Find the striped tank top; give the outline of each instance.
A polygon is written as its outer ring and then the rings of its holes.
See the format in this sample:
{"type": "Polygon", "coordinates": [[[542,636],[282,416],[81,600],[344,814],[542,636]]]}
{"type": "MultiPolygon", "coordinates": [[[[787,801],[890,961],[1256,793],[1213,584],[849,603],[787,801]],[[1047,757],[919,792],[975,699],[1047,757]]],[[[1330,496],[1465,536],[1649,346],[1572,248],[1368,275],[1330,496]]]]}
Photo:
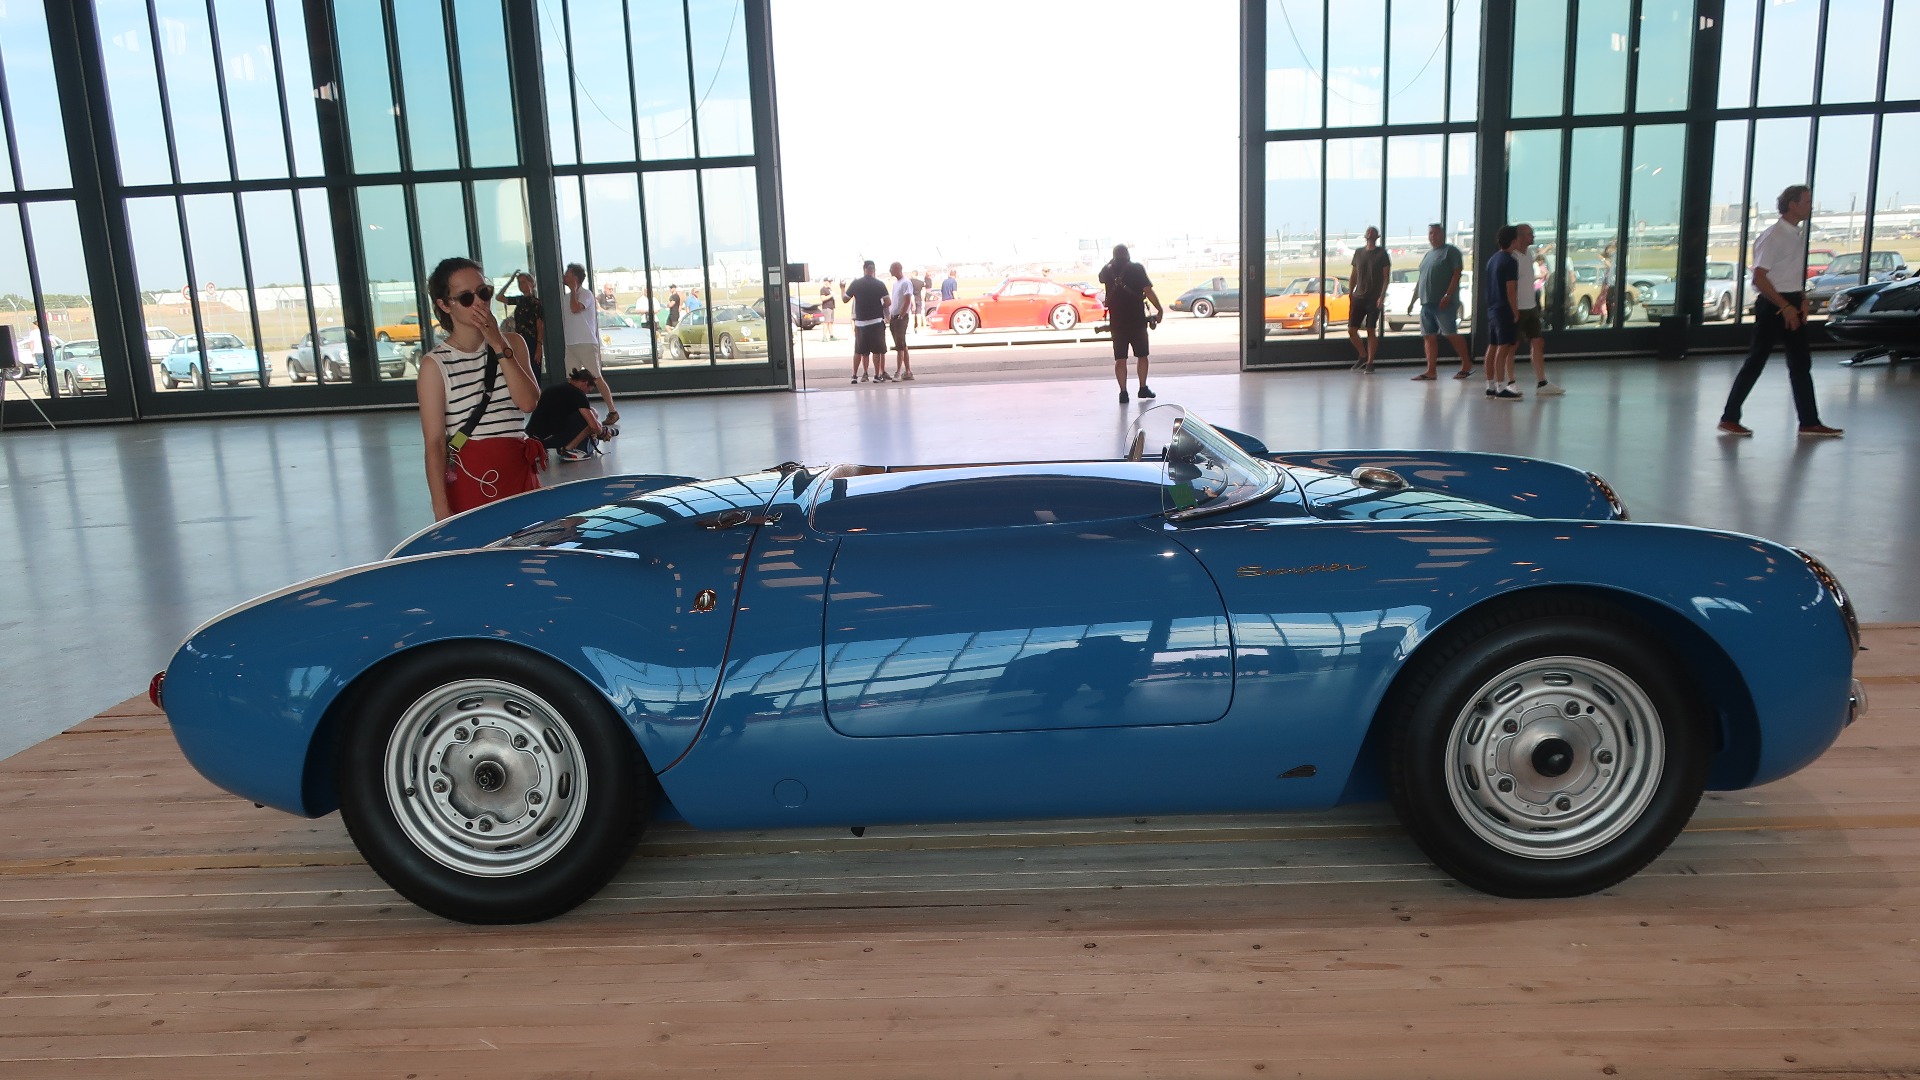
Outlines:
{"type": "MultiPolygon", "coordinates": [[[[441,367],[446,397],[446,428],[449,436],[462,429],[481,397],[486,366],[486,350],[484,344],[478,352],[464,353],[454,349],[443,339],[428,353],[441,367]]],[[[521,436],[527,420],[527,415],[514,404],[507,382],[504,356],[496,366],[492,390],[484,413],[471,438],[521,436]]]]}

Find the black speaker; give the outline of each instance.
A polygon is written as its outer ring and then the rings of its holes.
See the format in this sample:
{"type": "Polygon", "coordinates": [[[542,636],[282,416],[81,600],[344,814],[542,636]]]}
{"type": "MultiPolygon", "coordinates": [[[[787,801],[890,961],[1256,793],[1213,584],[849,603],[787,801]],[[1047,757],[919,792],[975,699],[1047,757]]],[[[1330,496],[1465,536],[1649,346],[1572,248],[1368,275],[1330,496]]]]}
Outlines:
{"type": "Polygon", "coordinates": [[[17,365],[18,361],[12,327],[0,322],[0,370],[11,370],[17,365]]]}
{"type": "Polygon", "coordinates": [[[810,269],[808,263],[786,263],[786,280],[790,286],[811,280],[810,269]]]}

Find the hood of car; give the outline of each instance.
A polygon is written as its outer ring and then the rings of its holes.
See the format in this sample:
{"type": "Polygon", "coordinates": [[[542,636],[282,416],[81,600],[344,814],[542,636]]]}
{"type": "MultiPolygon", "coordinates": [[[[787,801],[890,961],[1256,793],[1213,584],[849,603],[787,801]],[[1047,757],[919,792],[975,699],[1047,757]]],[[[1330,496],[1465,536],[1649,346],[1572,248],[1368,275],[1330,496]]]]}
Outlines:
{"type": "Polygon", "coordinates": [[[243,370],[254,370],[257,366],[257,358],[251,350],[241,349],[214,349],[204,354],[209,369],[224,372],[243,370]]]}

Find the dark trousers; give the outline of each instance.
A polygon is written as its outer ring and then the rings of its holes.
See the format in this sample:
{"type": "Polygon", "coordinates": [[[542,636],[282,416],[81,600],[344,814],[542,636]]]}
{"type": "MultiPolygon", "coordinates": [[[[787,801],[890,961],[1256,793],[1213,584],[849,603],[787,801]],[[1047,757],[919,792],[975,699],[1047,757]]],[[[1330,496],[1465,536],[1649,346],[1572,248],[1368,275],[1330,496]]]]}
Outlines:
{"type": "Polygon", "coordinates": [[[562,421],[560,431],[541,437],[541,442],[549,449],[558,450],[567,448],[588,427],[585,418],[576,411],[562,421]]]}
{"type": "MultiPolygon", "coordinates": [[[[1787,330],[1780,308],[1763,296],[1756,300],[1754,342],[1742,367],[1736,377],[1722,413],[1722,421],[1739,422],[1744,403],[1776,347],[1784,346],[1788,374],[1800,426],[1820,425],[1811,372],[1811,359],[1805,321],[1795,330],[1787,330]]],[[[1803,295],[1798,292],[1780,294],[1791,304],[1797,306],[1803,295]]]]}

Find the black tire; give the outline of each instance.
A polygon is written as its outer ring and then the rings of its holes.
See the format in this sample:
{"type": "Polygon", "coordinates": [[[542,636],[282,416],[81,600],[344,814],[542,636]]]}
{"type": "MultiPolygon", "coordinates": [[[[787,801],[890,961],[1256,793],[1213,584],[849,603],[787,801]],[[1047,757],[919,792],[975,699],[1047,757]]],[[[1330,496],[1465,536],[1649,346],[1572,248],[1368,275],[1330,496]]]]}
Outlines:
{"type": "Polygon", "coordinates": [[[1326,308],[1323,306],[1316,312],[1312,327],[1313,331],[1316,335],[1324,335],[1327,329],[1328,323],[1328,316],[1326,308]]]}
{"type": "Polygon", "coordinates": [[[70,398],[76,398],[81,396],[81,392],[77,386],[73,374],[70,371],[63,376],[63,396],[70,398]]]}
{"type": "Polygon", "coordinates": [[[1201,318],[1211,318],[1215,313],[1215,308],[1212,302],[1206,297],[1199,297],[1192,302],[1191,309],[1193,316],[1201,318]]]}
{"type": "Polygon", "coordinates": [[[676,335],[668,338],[668,353],[670,358],[676,360],[682,360],[687,358],[687,353],[684,342],[676,335]]]}
{"type": "Polygon", "coordinates": [[[1718,321],[1724,321],[1732,318],[1732,302],[1730,294],[1723,293],[1720,297],[1715,310],[1714,318],[1718,321]]]}
{"type": "Polygon", "coordinates": [[[197,365],[191,365],[189,371],[189,380],[197,389],[206,390],[210,388],[210,379],[205,369],[197,365]]]}
{"type": "Polygon", "coordinates": [[[162,385],[167,389],[173,389],[177,388],[181,385],[179,381],[172,376],[171,372],[163,367],[162,370],[162,385]]]}
{"type": "Polygon", "coordinates": [[[448,919],[483,924],[534,922],[565,913],[596,893],[628,859],[640,837],[659,789],[634,736],[599,693],[552,660],[500,643],[477,641],[444,646],[402,657],[355,696],[336,749],[334,764],[343,820],[358,849],[384,881],[414,904],[448,919]],[[514,808],[474,808],[473,798],[512,804],[514,808]],[[470,814],[463,833],[454,826],[470,814]]]}
{"type": "Polygon", "coordinates": [[[719,359],[726,360],[734,358],[735,353],[734,342],[730,335],[722,333],[719,337],[716,344],[717,355],[719,359]]]}
{"type": "Polygon", "coordinates": [[[1389,785],[1395,812],[1423,851],[1442,869],[1476,890],[1513,898],[1574,897],[1607,888],[1635,874],[1665,850],[1689,820],[1701,796],[1711,758],[1712,716],[1651,629],[1605,605],[1540,601],[1479,618],[1452,630],[1397,681],[1385,715],[1393,725],[1389,754],[1389,785]]]}
{"type": "Polygon", "coordinates": [[[292,358],[288,358],[286,367],[289,380],[293,382],[303,382],[307,381],[307,376],[292,358]]]}
{"type": "Polygon", "coordinates": [[[1586,297],[1580,297],[1577,303],[1575,321],[1581,324],[1587,323],[1592,317],[1592,304],[1590,299],[1586,297]]]}
{"type": "Polygon", "coordinates": [[[389,334],[384,331],[377,333],[377,341],[391,341],[391,338],[389,334]]]}

